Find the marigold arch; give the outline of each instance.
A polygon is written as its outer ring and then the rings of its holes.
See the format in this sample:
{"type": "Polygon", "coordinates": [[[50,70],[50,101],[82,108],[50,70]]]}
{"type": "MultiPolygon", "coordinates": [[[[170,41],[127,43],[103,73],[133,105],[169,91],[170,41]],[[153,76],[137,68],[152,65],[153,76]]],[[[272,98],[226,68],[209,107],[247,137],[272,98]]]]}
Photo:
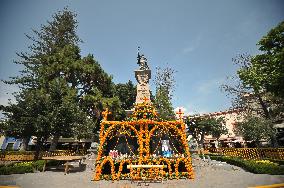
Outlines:
{"type": "Polygon", "coordinates": [[[119,170],[117,174],[117,179],[120,179],[121,174],[123,169],[123,165],[126,163],[127,163],[131,164],[131,160],[127,159],[122,161],[121,161],[119,166],[119,170]]]}
{"type": "MultiPolygon", "coordinates": [[[[96,160],[99,160],[100,159],[102,154],[103,146],[107,138],[113,129],[114,129],[118,126],[122,126],[126,128],[129,128],[134,131],[135,135],[139,138],[139,134],[135,127],[132,125],[126,122],[114,122],[112,126],[111,124],[110,128],[109,126],[105,132],[103,132],[105,133],[100,135],[100,145],[98,155],[98,159],[96,160]]],[[[139,144],[139,140],[138,138],[137,141],[138,146],[139,144]]]]}
{"type": "Polygon", "coordinates": [[[172,124],[170,123],[166,123],[162,124],[159,124],[154,126],[149,133],[149,139],[147,140],[149,145],[150,141],[150,140],[153,135],[154,131],[160,129],[170,129],[174,130],[177,134],[178,135],[180,136],[182,140],[181,141],[182,145],[184,148],[188,157],[189,155],[190,157],[189,150],[187,150],[188,146],[186,138],[185,139],[183,132],[181,132],[185,130],[183,130],[178,128],[172,124]]]}
{"type": "Polygon", "coordinates": [[[96,167],[96,175],[94,179],[95,180],[99,180],[100,178],[100,176],[102,173],[103,166],[108,162],[110,162],[111,168],[111,174],[113,181],[115,178],[115,176],[114,171],[115,171],[114,167],[114,163],[112,158],[111,157],[107,157],[101,162],[103,163],[98,164],[96,167]]]}

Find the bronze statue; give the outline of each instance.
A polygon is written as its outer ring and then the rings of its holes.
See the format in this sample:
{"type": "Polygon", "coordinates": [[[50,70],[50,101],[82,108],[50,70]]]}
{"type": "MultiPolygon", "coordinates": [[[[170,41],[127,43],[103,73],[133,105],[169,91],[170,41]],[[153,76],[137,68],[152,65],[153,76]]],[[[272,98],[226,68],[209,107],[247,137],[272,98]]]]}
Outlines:
{"type": "Polygon", "coordinates": [[[149,70],[149,67],[147,63],[147,58],[142,54],[141,56],[138,50],[138,54],[137,59],[138,60],[137,64],[139,65],[139,69],[142,70],[149,70]]]}

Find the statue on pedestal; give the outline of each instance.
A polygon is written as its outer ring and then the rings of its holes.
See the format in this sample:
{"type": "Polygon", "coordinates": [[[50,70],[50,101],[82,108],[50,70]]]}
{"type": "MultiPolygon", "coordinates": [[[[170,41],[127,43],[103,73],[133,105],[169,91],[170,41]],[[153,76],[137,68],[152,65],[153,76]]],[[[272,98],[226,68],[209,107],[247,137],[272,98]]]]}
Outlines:
{"type": "Polygon", "coordinates": [[[145,98],[150,99],[150,90],[149,81],[151,78],[151,71],[148,66],[146,57],[142,54],[141,56],[139,52],[138,53],[137,60],[138,60],[137,64],[139,65],[139,69],[137,70],[135,70],[135,76],[138,83],[137,86],[136,104],[145,102],[147,103],[152,101],[147,101],[144,100],[145,98]]]}
{"type": "Polygon", "coordinates": [[[149,66],[148,66],[146,57],[142,54],[141,56],[138,52],[138,55],[137,60],[138,60],[137,64],[139,65],[139,69],[142,70],[149,70],[149,66]]]}

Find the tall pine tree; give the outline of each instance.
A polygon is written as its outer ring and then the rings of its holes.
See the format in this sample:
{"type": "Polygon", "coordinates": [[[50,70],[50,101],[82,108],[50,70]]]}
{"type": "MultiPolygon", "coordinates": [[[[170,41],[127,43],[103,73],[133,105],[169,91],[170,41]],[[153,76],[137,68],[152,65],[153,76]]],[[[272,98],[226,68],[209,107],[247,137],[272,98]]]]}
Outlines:
{"type": "Polygon", "coordinates": [[[120,109],[120,102],[118,98],[114,96],[114,85],[112,81],[112,77],[106,73],[92,55],[82,58],[80,54],[80,49],[78,45],[81,41],[76,33],[77,23],[76,14],[66,8],[53,15],[53,20],[41,26],[40,30],[33,30],[33,35],[26,35],[32,42],[28,52],[17,53],[19,60],[15,62],[24,66],[20,76],[13,77],[8,81],[4,82],[8,84],[18,84],[22,90],[17,95],[17,104],[11,104],[2,108],[8,120],[4,122],[6,126],[6,133],[12,136],[23,137],[37,136],[39,146],[49,137],[53,138],[50,150],[55,149],[60,136],[87,137],[92,136],[92,132],[99,121],[101,112],[103,108],[108,107],[114,111],[120,109]],[[16,121],[15,113],[23,121],[16,121]],[[44,127],[46,127],[46,131],[40,132],[44,127]],[[41,101],[40,106],[35,104],[41,101]]]}

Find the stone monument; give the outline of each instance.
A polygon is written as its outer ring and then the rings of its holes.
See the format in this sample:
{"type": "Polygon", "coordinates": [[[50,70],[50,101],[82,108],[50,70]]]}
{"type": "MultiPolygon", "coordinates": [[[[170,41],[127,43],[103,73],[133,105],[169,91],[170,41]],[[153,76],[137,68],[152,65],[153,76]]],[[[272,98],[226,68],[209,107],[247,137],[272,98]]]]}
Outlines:
{"type": "Polygon", "coordinates": [[[139,69],[137,70],[135,70],[135,77],[138,83],[137,86],[136,104],[146,102],[146,103],[150,103],[150,90],[149,81],[151,78],[151,71],[147,63],[147,59],[145,58],[143,54],[141,56],[139,52],[138,51],[137,64],[139,65],[139,69]]]}
{"type": "Polygon", "coordinates": [[[156,110],[150,99],[150,94],[149,81],[151,77],[151,71],[147,63],[147,59],[138,53],[137,62],[139,65],[139,69],[135,71],[135,76],[138,83],[137,90],[136,101],[132,110],[125,111],[132,114],[129,119],[122,121],[108,121],[107,117],[110,113],[107,108],[103,115],[104,117],[101,123],[100,130],[100,145],[98,151],[96,162],[95,172],[93,180],[118,180],[122,179],[134,181],[135,180],[141,181],[142,180],[150,181],[155,180],[187,178],[192,180],[194,176],[191,159],[185,132],[185,124],[181,119],[177,121],[165,121],[159,118],[156,110]],[[118,140],[122,134],[125,140],[118,140]],[[126,166],[130,166],[130,169],[127,170],[126,166]],[[117,154],[120,150],[120,155],[117,154]],[[157,168],[162,166],[164,168],[157,168]]]}

